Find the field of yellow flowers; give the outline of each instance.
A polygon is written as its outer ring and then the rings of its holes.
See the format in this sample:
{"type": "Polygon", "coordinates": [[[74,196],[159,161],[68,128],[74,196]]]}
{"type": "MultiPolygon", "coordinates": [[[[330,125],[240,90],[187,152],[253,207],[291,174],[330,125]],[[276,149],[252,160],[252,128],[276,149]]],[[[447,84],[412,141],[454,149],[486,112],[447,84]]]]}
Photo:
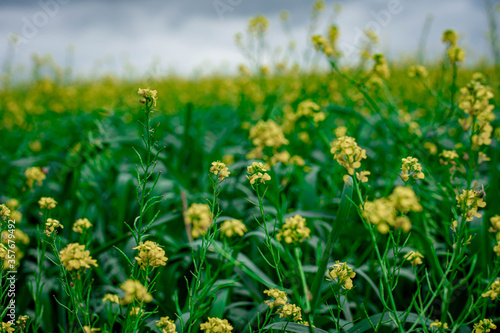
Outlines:
{"type": "Polygon", "coordinates": [[[32,80],[19,84],[5,75],[0,93],[1,178],[0,187],[1,259],[0,332],[312,332],[491,332],[500,324],[500,137],[499,106],[500,68],[483,64],[468,68],[462,64],[466,56],[454,31],[443,32],[442,60],[425,65],[405,60],[392,62],[374,51],[378,36],[372,34],[356,67],[342,66],[336,42],[340,29],[333,25],[327,34],[311,36],[310,52],[329,61],[330,69],[313,68],[306,70],[285,61],[266,67],[253,58],[246,42],[263,40],[268,24],[264,16],[251,19],[247,35],[237,35],[238,46],[250,55],[252,67],[241,65],[238,76],[212,75],[195,79],[172,77],[127,81],[111,77],[67,82],[64,71],[49,59],[36,56],[32,80]]]}

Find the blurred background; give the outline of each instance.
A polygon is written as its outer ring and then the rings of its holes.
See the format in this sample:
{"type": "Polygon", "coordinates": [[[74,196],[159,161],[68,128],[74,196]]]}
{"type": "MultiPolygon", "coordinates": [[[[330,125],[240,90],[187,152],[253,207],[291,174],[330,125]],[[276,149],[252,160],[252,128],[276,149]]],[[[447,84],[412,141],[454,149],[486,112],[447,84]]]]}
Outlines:
{"type": "Polygon", "coordinates": [[[362,42],[364,29],[372,29],[379,37],[378,51],[393,59],[420,53],[420,60],[432,60],[442,55],[441,35],[444,30],[453,29],[459,33],[462,47],[467,51],[467,65],[494,58],[491,45],[490,25],[498,23],[500,5],[498,0],[360,0],[328,1],[317,20],[311,20],[313,1],[294,0],[280,1],[250,0],[154,0],[145,2],[128,0],[0,0],[0,61],[17,66],[15,72],[18,77],[28,74],[33,53],[41,55],[50,54],[59,65],[73,68],[73,75],[86,77],[105,74],[126,75],[143,75],[144,71],[158,74],[173,73],[181,75],[213,71],[232,72],[245,60],[235,43],[235,33],[246,31],[248,19],[258,14],[265,15],[270,21],[266,41],[275,52],[286,50],[289,42],[293,41],[299,50],[311,45],[308,36],[312,33],[324,33],[330,24],[335,23],[340,29],[339,48],[346,56],[362,42]],[[285,9],[289,15],[285,23],[280,16],[285,9]]]}

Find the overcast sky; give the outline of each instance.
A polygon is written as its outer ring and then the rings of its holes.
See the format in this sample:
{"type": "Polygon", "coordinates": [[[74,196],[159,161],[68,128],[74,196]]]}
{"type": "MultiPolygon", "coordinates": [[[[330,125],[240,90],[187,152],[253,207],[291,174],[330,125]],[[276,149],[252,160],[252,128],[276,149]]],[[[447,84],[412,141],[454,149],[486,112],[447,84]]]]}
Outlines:
{"type": "MultiPolygon", "coordinates": [[[[288,40],[279,21],[279,13],[286,8],[290,13],[290,25],[299,49],[306,46],[312,1],[296,0],[162,0],[139,1],[135,0],[0,0],[0,61],[4,62],[9,53],[13,55],[15,63],[29,65],[31,53],[51,53],[57,62],[64,65],[68,63],[68,46],[72,45],[75,49],[72,64],[78,73],[87,75],[108,72],[123,73],[125,64],[133,64],[139,76],[156,61],[160,72],[169,70],[182,74],[191,74],[197,69],[207,69],[234,70],[244,59],[234,42],[235,32],[245,32],[248,19],[257,14],[264,14],[270,18],[270,30],[267,36],[270,46],[287,46],[288,40]],[[11,33],[17,33],[21,38],[14,49],[8,40],[11,33]]],[[[444,30],[454,28],[462,37],[461,45],[467,50],[468,59],[478,60],[482,55],[491,58],[491,51],[487,37],[488,25],[484,0],[400,0],[399,6],[394,6],[399,0],[346,0],[337,2],[342,3],[342,12],[336,17],[332,14],[334,1],[327,1],[327,8],[317,30],[320,34],[334,20],[341,30],[340,45],[346,55],[355,44],[360,31],[368,25],[379,29],[380,43],[379,50],[394,58],[398,56],[415,54],[424,23],[429,15],[433,17],[427,47],[428,59],[442,53],[441,35],[444,30]]],[[[498,4],[500,0],[489,0],[494,4],[498,4]]],[[[496,15],[497,23],[500,15],[497,11],[496,15]]]]}

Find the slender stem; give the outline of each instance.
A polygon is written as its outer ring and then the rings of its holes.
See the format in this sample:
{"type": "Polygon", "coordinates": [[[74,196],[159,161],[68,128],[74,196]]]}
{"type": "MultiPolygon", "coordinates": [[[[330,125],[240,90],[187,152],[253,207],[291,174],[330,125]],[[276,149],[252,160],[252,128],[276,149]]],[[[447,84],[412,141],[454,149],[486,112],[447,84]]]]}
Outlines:
{"type": "Polygon", "coordinates": [[[309,313],[311,309],[309,298],[309,293],[307,285],[305,276],[301,262],[300,254],[300,250],[298,246],[294,246],[294,251],[297,263],[301,281],[303,289],[305,300],[306,307],[305,310],[306,313],[309,313]]]}

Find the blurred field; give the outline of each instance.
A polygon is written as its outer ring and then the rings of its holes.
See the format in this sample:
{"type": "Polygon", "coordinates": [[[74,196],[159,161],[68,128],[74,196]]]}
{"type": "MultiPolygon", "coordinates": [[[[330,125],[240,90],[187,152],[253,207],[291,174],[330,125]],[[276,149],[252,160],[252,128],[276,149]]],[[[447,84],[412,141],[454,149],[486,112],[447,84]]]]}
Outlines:
{"type": "MultiPolygon", "coordinates": [[[[286,61],[268,65],[256,62],[241,66],[237,75],[215,74],[190,78],[170,76],[127,80],[110,76],[91,80],[68,80],[65,69],[42,57],[36,57],[32,78],[22,83],[5,74],[0,91],[0,148],[1,162],[0,203],[16,198],[20,205],[9,210],[19,212],[15,226],[30,238],[25,245],[20,234],[16,235],[16,315],[30,315],[28,327],[16,323],[16,332],[90,332],[91,326],[106,332],[163,331],[155,325],[162,316],[175,320],[177,332],[196,332],[208,318],[226,318],[236,332],[282,330],[294,332],[393,332],[482,331],[474,325],[487,318],[500,322],[498,297],[483,297],[497,277],[500,267],[498,243],[500,204],[499,94],[500,68],[486,62],[467,67],[451,56],[452,42],[443,43],[442,59],[422,65],[413,58],[383,61],[367,46],[357,66],[336,66],[342,55],[335,53],[335,38],[325,33],[326,44],[317,41],[309,50],[318,59],[330,58],[333,69],[315,65],[305,69],[286,61]],[[363,209],[365,203],[388,197],[399,186],[412,189],[423,209],[400,214],[411,220],[411,230],[391,226],[385,234],[363,209]],[[472,137],[487,130],[463,127],[459,119],[467,119],[462,88],[473,80],[495,96],[487,101],[493,107],[489,119],[491,140],[477,145],[472,137]],[[369,171],[368,181],[345,177],[349,171],[331,154],[331,143],[345,136],[352,137],[367,154],[356,171],[369,171]],[[135,233],[142,230],[133,223],[140,214],[142,227],[151,221],[147,239],[159,243],[168,259],[166,265],[143,272],[138,266],[135,233]],[[193,237],[186,224],[189,206],[209,203],[213,215],[222,210],[204,237],[193,237]],[[56,253],[70,243],[85,244],[97,266],[70,271],[56,253]],[[116,294],[122,299],[127,291],[119,286],[130,278],[147,285],[153,300],[120,305],[101,301],[105,294],[116,294]],[[305,217],[310,236],[290,243],[276,237],[286,220],[296,215],[305,217]],[[262,292],[273,287],[288,292],[287,302],[301,307],[301,321],[263,303],[272,298],[262,292]],[[321,263],[325,252],[329,268],[337,260],[347,263],[356,273],[352,289],[346,288],[342,277],[326,280],[321,263]],[[253,187],[247,177],[247,169],[255,160],[268,164],[270,180],[253,187]],[[402,158],[416,157],[426,177],[402,180],[402,158]],[[136,94],[140,87],[158,91],[151,119],[152,132],[144,132],[145,108],[152,99],[136,94]],[[213,161],[224,161],[231,174],[221,183],[214,202],[214,177],[209,171],[213,161]],[[143,181],[143,170],[136,177],[136,168],[149,152],[157,153],[153,177],[143,181]],[[248,232],[230,237],[221,228],[223,221],[241,219],[248,232]],[[39,166],[46,177],[39,183],[30,184],[25,170],[39,166]],[[43,233],[48,216],[59,221],[64,228],[49,236],[43,233]],[[464,189],[476,194],[474,203],[457,207],[457,197],[464,189]],[[72,228],[75,221],[86,217],[93,226],[82,234],[72,228]],[[423,263],[413,265],[404,256],[412,250],[423,254],[423,263]],[[143,214],[144,203],[135,196],[162,197],[143,214]],[[50,196],[58,203],[54,209],[40,209],[39,199],[50,196]],[[486,204],[470,222],[467,215],[483,195],[486,204]],[[142,136],[153,132],[158,146],[144,144],[142,136]],[[456,151],[457,157],[446,162],[443,151],[456,151]],[[133,306],[146,311],[140,316],[129,315],[133,306]],[[437,320],[447,324],[447,328],[429,325],[437,320]],[[417,64],[427,69],[415,75],[417,64]],[[34,286],[44,284],[37,296],[34,286]],[[40,256],[44,243],[46,260],[40,256]],[[312,322],[315,327],[305,326],[303,321],[312,322]],[[310,293],[317,287],[318,297],[310,293]]],[[[257,41],[266,35],[262,21],[251,21],[247,37],[257,41]]],[[[5,324],[9,297],[5,292],[1,297],[5,324]]],[[[7,267],[2,276],[2,288],[6,287],[7,267]]],[[[9,230],[6,216],[1,230],[9,230]]],[[[6,324],[0,332],[9,332],[6,324]]]]}

